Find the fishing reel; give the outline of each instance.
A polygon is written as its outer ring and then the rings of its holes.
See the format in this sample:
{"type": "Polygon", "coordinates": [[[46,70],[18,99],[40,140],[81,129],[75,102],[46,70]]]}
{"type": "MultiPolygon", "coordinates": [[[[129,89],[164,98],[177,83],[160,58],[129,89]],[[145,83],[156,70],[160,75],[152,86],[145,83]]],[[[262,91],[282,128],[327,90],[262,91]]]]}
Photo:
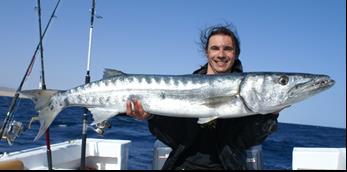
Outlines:
{"type": "Polygon", "coordinates": [[[90,126],[88,127],[90,128],[100,135],[104,135],[105,129],[107,128],[111,128],[111,123],[108,121],[106,120],[100,123],[97,123],[95,126],[95,128],[90,126]]]}
{"type": "Polygon", "coordinates": [[[9,120],[9,124],[3,128],[3,131],[0,131],[1,134],[2,132],[1,140],[5,140],[7,141],[9,145],[13,145],[12,144],[17,137],[26,129],[22,123],[14,120],[10,121],[9,120]]]}

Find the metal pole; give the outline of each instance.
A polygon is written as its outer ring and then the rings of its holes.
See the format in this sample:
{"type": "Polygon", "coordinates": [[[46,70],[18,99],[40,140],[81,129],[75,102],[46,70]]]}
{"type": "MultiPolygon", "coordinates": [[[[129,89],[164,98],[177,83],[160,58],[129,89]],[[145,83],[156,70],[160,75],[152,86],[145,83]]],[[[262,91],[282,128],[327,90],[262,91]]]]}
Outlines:
{"type": "MultiPolygon", "coordinates": [[[[87,67],[85,79],[85,84],[91,83],[90,82],[90,68],[91,50],[92,39],[93,25],[95,9],[95,0],[92,0],[91,18],[89,34],[89,41],[88,52],[87,63],[87,67]]],[[[86,108],[84,108],[83,121],[82,138],[81,157],[80,169],[83,170],[85,169],[85,158],[86,146],[87,134],[87,130],[88,120],[87,122],[88,116],[88,109],[86,108]]]]}

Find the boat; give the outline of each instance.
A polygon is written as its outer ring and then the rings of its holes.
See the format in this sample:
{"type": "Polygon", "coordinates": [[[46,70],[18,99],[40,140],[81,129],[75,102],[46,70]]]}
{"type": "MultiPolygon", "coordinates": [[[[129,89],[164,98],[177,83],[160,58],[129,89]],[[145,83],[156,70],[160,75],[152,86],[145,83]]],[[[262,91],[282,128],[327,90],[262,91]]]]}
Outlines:
{"type": "MultiPolygon", "coordinates": [[[[107,139],[103,139],[87,138],[86,155],[86,160],[85,169],[94,170],[128,170],[128,161],[129,149],[131,144],[131,140],[107,139]]],[[[346,170],[346,148],[320,148],[298,147],[294,147],[292,157],[292,170],[346,170]]],[[[27,149],[10,153],[0,154],[0,170],[48,170],[46,148],[46,146],[42,146],[35,148],[27,149]]],[[[80,169],[81,139],[77,139],[54,144],[51,145],[52,157],[52,170],[76,170],[80,169]]],[[[154,146],[152,167],[153,170],[160,170],[168,157],[172,149],[156,139],[154,146]]],[[[247,150],[247,157],[246,161],[248,169],[255,170],[263,170],[262,149],[262,145],[256,145],[247,150]]]]}
{"type": "MultiPolygon", "coordinates": [[[[131,140],[109,139],[105,139],[87,138],[86,153],[85,169],[102,170],[126,170],[128,167],[128,162],[129,148],[131,144],[131,140]]],[[[42,146],[38,147],[14,152],[0,154],[0,170],[48,170],[47,156],[46,151],[46,146],[42,146]]],[[[54,144],[51,145],[52,163],[52,170],[76,170],[80,169],[82,142],[80,138],[75,140],[72,140],[54,144]]]]}

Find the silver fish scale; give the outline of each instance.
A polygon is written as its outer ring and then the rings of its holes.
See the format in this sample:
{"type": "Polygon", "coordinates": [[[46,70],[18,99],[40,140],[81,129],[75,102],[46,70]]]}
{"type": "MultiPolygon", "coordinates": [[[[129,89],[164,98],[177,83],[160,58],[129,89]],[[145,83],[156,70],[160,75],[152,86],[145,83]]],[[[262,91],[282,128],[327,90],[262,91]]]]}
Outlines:
{"type": "MultiPolygon", "coordinates": [[[[166,111],[167,115],[174,114],[182,114],[182,116],[186,116],[190,114],[198,113],[199,109],[206,109],[201,112],[204,113],[210,113],[210,111],[216,107],[203,105],[204,103],[208,105],[211,97],[212,100],[221,96],[225,97],[234,95],[238,93],[241,80],[236,78],[230,79],[231,76],[224,76],[216,77],[196,75],[168,76],[155,75],[151,76],[141,75],[124,75],[98,81],[66,91],[65,95],[68,101],[68,106],[80,106],[82,105],[88,107],[94,106],[101,107],[106,107],[119,106],[114,108],[121,112],[125,112],[125,102],[132,98],[140,99],[142,102],[144,107],[148,112],[159,113],[162,109],[163,104],[170,108],[166,111]],[[177,112],[178,107],[184,107],[181,109],[194,109],[193,111],[185,110],[181,112],[177,112]],[[201,102],[201,99],[205,100],[205,102],[201,102]]],[[[216,114],[217,112],[212,113],[216,114]]]]}

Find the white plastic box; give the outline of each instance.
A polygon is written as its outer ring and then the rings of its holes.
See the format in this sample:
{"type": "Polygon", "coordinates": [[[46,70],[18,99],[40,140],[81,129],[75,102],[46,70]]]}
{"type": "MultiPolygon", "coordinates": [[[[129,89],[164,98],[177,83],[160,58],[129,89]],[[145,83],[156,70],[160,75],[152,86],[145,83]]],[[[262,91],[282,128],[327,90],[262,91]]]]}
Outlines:
{"type": "Polygon", "coordinates": [[[312,148],[296,147],[293,149],[292,162],[292,169],[295,170],[346,170],[346,148],[312,148]]]}

